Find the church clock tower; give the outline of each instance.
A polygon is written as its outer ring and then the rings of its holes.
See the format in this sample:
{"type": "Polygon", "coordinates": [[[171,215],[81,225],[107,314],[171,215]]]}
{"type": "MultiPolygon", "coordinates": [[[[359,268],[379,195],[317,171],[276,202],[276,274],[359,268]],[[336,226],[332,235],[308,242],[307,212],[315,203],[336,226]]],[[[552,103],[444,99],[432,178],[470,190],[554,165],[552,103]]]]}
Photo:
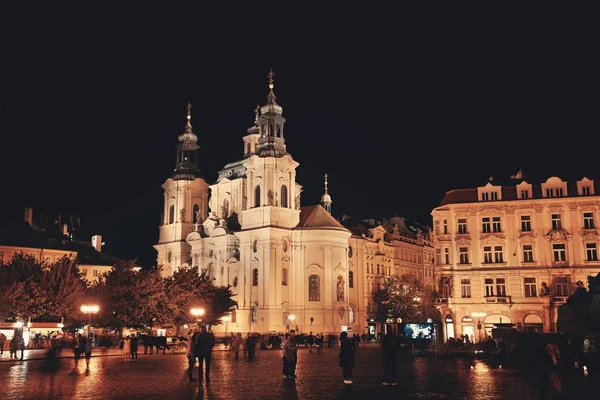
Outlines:
{"type": "Polygon", "coordinates": [[[184,133],[179,136],[176,148],[177,152],[176,164],[172,177],[167,179],[162,186],[164,193],[164,209],[159,232],[159,243],[153,246],[158,251],[157,264],[162,267],[164,276],[170,276],[182,265],[191,266],[190,251],[190,246],[185,240],[188,234],[206,219],[208,204],[208,185],[200,176],[198,165],[198,137],[192,132],[191,117],[191,104],[187,105],[187,122],[184,133]]]}
{"type": "Polygon", "coordinates": [[[240,220],[243,230],[269,226],[291,229],[298,225],[300,210],[300,186],[296,184],[296,169],[298,164],[285,149],[284,130],[285,119],[282,114],[283,110],[281,106],[276,103],[276,97],[274,93],[274,75],[272,70],[268,73],[269,81],[269,93],[267,97],[267,103],[260,108],[260,115],[257,120],[257,124],[259,135],[256,151],[244,163],[248,182],[246,186],[247,208],[242,211],[240,220]]]}

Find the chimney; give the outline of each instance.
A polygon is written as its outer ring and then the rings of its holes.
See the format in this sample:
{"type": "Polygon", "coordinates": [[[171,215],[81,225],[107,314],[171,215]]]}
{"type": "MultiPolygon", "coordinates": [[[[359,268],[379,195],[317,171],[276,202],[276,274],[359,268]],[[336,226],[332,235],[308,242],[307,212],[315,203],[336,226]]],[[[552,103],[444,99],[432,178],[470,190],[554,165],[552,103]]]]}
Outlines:
{"type": "Polygon", "coordinates": [[[31,207],[25,207],[24,212],[24,221],[28,223],[31,227],[32,226],[33,210],[31,207]]]}
{"type": "Polygon", "coordinates": [[[96,235],[92,236],[92,246],[97,250],[95,251],[101,252],[102,250],[102,235],[96,235]]]}
{"type": "Polygon", "coordinates": [[[68,229],[68,224],[64,223],[62,226],[62,234],[66,236],[70,235],[69,234],[68,229]]]}

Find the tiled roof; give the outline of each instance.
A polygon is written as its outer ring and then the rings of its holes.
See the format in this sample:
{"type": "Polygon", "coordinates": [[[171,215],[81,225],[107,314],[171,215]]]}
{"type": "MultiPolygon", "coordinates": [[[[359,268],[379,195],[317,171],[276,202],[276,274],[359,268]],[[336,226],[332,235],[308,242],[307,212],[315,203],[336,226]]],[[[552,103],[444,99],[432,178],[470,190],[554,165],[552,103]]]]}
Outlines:
{"type": "Polygon", "coordinates": [[[329,212],[319,205],[315,205],[313,206],[301,207],[300,220],[296,228],[301,229],[336,229],[348,231],[345,227],[340,224],[335,218],[333,218],[329,212]]]}
{"type": "MultiPolygon", "coordinates": [[[[449,204],[468,203],[474,203],[479,201],[477,188],[471,188],[467,189],[454,189],[447,192],[438,206],[441,206],[449,204]]],[[[497,201],[521,201],[517,197],[517,190],[516,185],[522,182],[522,180],[513,180],[511,185],[500,185],[500,182],[495,180],[491,182],[494,186],[501,186],[501,195],[502,199],[497,201]]],[[[583,197],[578,194],[577,186],[577,182],[573,181],[569,181],[567,184],[567,190],[568,196],[562,196],[565,197],[583,197]]],[[[539,199],[546,198],[542,196],[542,189],[541,184],[532,184],[532,197],[524,200],[539,199]]],[[[594,181],[595,191],[594,191],[597,195],[598,184],[594,181]]],[[[486,203],[495,202],[493,201],[486,201],[486,203]]]]}

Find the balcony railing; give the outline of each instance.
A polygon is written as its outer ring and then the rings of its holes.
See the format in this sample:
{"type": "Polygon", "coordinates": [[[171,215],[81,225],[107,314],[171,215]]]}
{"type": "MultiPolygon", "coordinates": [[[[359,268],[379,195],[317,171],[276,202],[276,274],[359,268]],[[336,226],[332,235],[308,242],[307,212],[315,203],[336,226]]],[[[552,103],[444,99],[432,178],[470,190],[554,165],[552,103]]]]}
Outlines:
{"type": "Polygon", "coordinates": [[[568,296],[555,296],[552,298],[552,302],[555,303],[566,303],[568,296]]]}
{"type": "Polygon", "coordinates": [[[511,303],[511,297],[509,296],[491,296],[485,298],[486,302],[487,303],[492,303],[507,304],[511,303]]]}

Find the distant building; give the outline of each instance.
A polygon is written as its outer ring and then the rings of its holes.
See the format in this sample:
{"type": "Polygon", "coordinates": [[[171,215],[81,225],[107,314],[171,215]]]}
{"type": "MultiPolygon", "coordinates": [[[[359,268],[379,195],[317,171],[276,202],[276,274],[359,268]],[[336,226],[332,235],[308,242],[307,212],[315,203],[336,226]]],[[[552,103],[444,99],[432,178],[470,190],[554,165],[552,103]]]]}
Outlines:
{"type": "Polygon", "coordinates": [[[552,177],[541,183],[531,183],[525,180],[521,171],[506,182],[491,179],[485,185],[476,188],[451,190],[446,193],[439,206],[432,211],[434,225],[432,235],[436,253],[436,285],[439,295],[438,302],[445,325],[445,339],[466,334],[478,340],[490,334],[495,323],[512,323],[519,331],[556,332],[557,309],[577,287],[586,284],[588,275],[595,275],[600,271],[598,222],[600,201],[597,184],[587,177],[575,182],[566,182],[557,177],[552,177]]]}
{"type": "Polygon", "coordinates": [[[102,235],[94,235],[89,242],[74,239],[75,224],[60,224],[57,218],[48,224],[43,221],[34,222],[33,208],[25,208],[23,220],[10,222],[0,229],[0,263],[8,263],[16,253],[33,256],[36,260],[49,264],[57,262],[65,256],[75,261],[80,271],[82,271],[86,280],[91,283],[97,280],[99,275],[110,271],[114,265],[122,260],[102,252],[102,235]]]}

